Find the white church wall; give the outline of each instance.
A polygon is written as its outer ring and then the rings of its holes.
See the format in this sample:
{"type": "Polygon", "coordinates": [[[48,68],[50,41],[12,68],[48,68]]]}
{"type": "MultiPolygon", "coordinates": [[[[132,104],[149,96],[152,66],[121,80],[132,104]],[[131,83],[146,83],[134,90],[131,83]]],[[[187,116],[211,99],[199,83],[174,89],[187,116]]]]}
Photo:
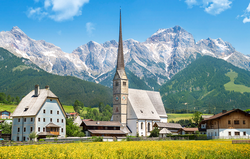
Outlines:
{"type": "Polygon", "coordinates": [[[135,119],[133,120],[127,120],[127,125],[131,131],[132,131],[131,136],[136,136],[137,131],[136,128],[137,126],[136,125],[137,121],[136,123],[137,120],[135,119]]]}
{"type": "Polygon", "coordinates": [[[169,118],[165,117],[160,117],[160,122],[167,123],[167,119],[169,118]]]}

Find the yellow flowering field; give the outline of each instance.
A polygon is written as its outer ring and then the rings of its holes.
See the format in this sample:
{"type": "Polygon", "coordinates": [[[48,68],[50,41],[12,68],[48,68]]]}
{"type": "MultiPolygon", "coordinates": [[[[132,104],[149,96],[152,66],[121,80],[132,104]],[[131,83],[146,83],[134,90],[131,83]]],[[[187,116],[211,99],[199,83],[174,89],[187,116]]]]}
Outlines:
{"type": "Polygon", "coordinates": [[[82,143],[58,144],[31,145],[27,146],[22,146],[0,147],[0,158],[50,158],[48,159],[57,158],[112,158],[128,158],[132,159],[137,158],[169,158],[167,159],[176,158],[219,158],[250,158],[250,144],[232,144],[232,141],[130,141],[126,142],[104,142],[82,143]]]}

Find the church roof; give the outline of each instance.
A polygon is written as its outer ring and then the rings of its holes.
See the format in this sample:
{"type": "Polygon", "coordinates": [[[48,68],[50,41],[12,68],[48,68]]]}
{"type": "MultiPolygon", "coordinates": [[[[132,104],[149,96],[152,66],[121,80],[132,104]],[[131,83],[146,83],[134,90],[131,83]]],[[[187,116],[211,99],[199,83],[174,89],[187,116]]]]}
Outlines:
{"type": "Polygon", "coordinates": [[[140,119],[145,119],[160,120],[160,116],[164,116],[167,117],[164,107],[164,106],[162,103],[161,98],[159,92],[150,91],[134,89],[129,89],[128,92],[128,97],[129,103],[133,109],[137,118],[140,119]],[[161,101],[156,101],[159,100],[161,101]]]}
{"type": "Polygon", "coordinates": [[[125,69],[124,65],[124,61],[123,48],[122,34],[122,30],[121,15],[121,9],[120,12],[120,21],[119,36],[118,50],[117,63],[117,70],[123,70],[125,69]]]}
{"type": "Polygon", "coordinates": [[[38,112],[48,97],[53,98],[58,98],[55,94],[48,89],[40,89],[39,93],[40,92],[38,97],[34,96],[35,92],[35,90],[32,90],[29,94],[24,97],[16,108],[12,115],[12,117],[23,116],[35,116],[38,112]]]}

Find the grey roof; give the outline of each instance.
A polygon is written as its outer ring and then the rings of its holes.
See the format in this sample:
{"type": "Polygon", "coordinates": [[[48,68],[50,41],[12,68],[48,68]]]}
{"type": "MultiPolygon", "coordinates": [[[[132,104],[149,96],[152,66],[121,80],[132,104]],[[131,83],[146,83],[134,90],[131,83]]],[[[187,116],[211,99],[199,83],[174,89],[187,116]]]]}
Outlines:
{"type": "Polygon", "coordinates": [[[182,127],[180,124],[176,123],[170,123],[156,122],[157,126],[161,128],[172,128],[181,129],[182,127]]]}
{"type": "Polygon", "coordinates": [[[160,120],[160,117],[167,117],[165,109],[160,96],[159,92],[142,90],[134,89],[129,89],[128,91],[128,95],[129,105],[130,103],[138,119],[145,119],[160,120]]]}
{"type": "Polygon", "coordinates": [[[90,133],[95,134],[122,134],[126,135],[126,133],[120,130],[88,130],[90,133]]]}
{"type": "Polygon", "coordinates": [[[59,126],[53,123],[49,123],[46,127],[62,127],[60,126],[59,126]]]}
{"type": "Polygon", "coordinates": [[[165,111],[164,105],[162,101],[162,99],[159,92],[153,91],[147,91],[147,93],[149,97],[157,112],[160,117],[167,117],[166,110],[165,111]]]}
{"type": "Polygon", "coordinates": [[[132,132],[130,130],[127,126],[124,126],[120,128],[120,130],[127,134],[132,132]]]}
{"type": "Polygon", "coordinates": [[[78,126],[80,126],[82,122],[81,118],[79,117],[81,116],[77,116],[74,121],[74,125],[75,124],[78,126]]]}
{"type": "Polygon", "coordinates": [[[161,129],[159,133],[162,134],[171,134],[171,131],[167,130],[169,129],[163,128],[162,131],[161,129]]]}
{"type": "Polygon", "coordinates": [[[122,124],[120,122],[114,121],[83,121],[81,125],[85,124],[87,126],[100,126],[115,127],[122,127],[122,124]]]}
{"type": "Polygon", "coordinates": [[[48,97],[54,98],[58,98],[57,96],[48,89],[40,89],[40,92],[38,97],[35,97],[34,95],[35,91],[34,90],[32,91],[27,95],[23,98],[15,110],[12,115],[13,117],[18,116],[35,116],[38,112],[48,97]],[[25,108],[29,108],[26,111],[25,110],[24,112],[25,108]]]}

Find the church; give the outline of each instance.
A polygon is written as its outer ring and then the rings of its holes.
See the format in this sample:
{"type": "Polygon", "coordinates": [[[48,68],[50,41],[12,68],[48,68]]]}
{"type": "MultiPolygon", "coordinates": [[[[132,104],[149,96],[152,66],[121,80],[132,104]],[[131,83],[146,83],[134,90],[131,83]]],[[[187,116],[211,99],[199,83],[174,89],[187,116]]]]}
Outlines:
{"type": "Polygon", "coordinates": [[[129,84],[129,80],[126,75],[125,68],[123,50],[122,32],[121,17],[121,10],[120,13],[120,18],[119,39],[118,50],[116,71],[115,75],[113,79],[113,110],[112,121],[117,121],[121,123],[125,129],[122,130],[127,130],[128,135],[137,136],[135,135],[142,136],[149,136],[153,128],[154,123],[158,122],[162,122],[167,123],[167,115],[159,92],[146,90],[132,89],[128,88],[129,84]]]}

